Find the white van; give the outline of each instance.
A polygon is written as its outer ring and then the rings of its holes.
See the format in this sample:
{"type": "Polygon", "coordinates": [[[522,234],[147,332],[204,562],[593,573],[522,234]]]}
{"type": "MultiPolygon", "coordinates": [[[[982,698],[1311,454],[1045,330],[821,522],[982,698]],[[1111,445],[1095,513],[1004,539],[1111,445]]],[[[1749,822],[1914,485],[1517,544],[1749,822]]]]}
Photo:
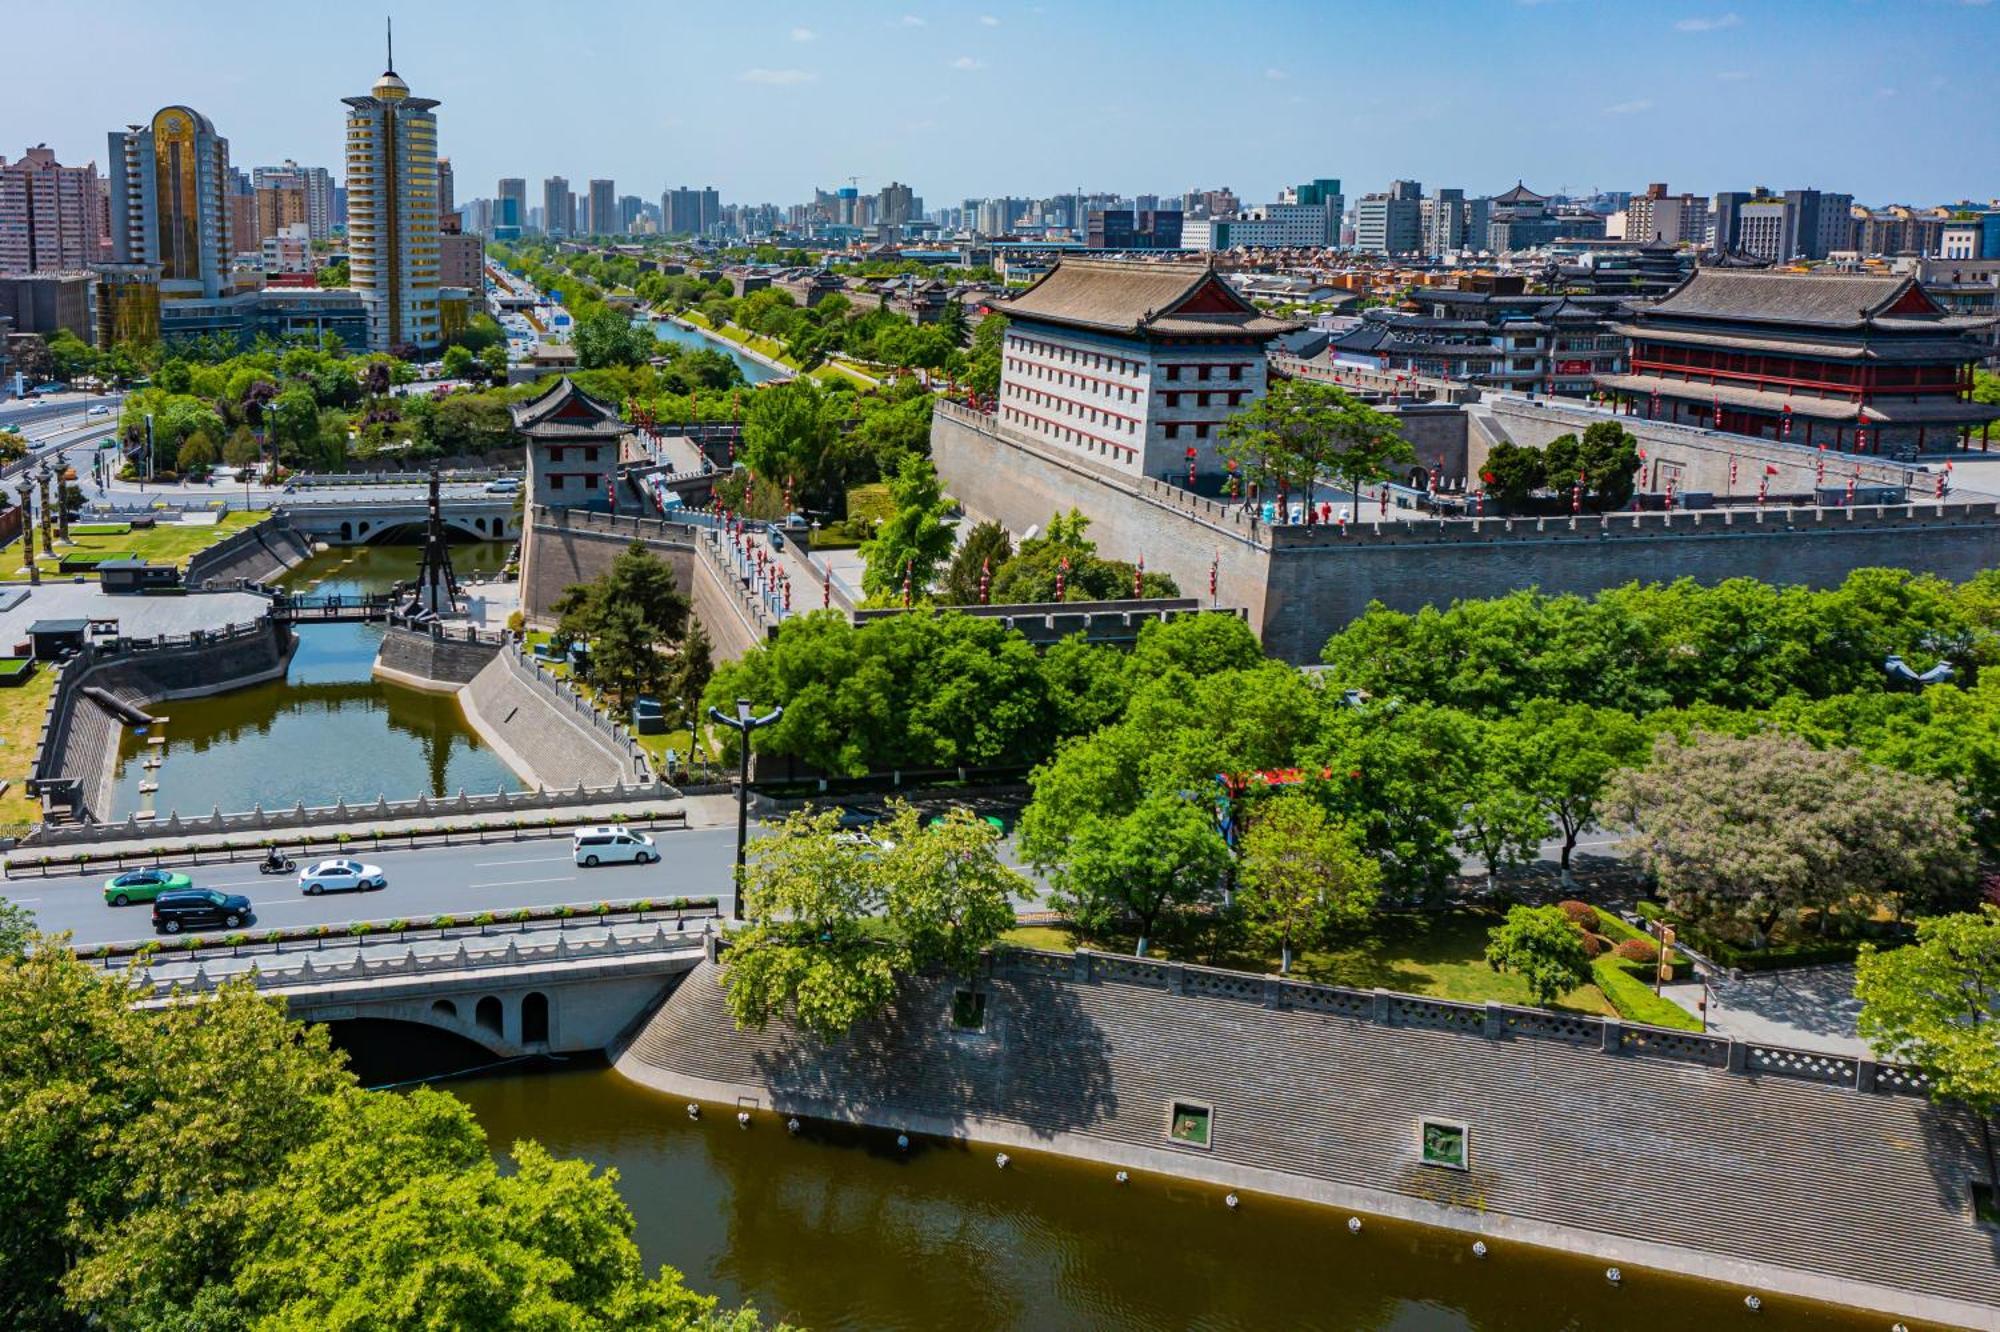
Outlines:
{"type": "Polygon", "coordinates": [[[574,862],[579,866],[594,867],[602,863],[628,862],[642,864],[657,862],[660,856],[652,838],[648,834],[611,825],[576,828],[572,837],[574,862]]]}

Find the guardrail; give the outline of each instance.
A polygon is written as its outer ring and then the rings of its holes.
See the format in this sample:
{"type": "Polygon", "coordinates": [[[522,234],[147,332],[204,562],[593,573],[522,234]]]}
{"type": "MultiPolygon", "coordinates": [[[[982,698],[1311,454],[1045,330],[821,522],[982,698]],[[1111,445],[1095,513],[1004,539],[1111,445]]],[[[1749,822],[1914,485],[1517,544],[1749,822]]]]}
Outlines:
{"type": "MultiPolygon", "coordinates": [[[[287,489],[309,489],[326,487],[411,484],[428,486],[430,472],[391,472],[365,473],[294,473],[288,480],[287,489]]],[[[498,468],[442,469],[438,476],[442,483],[479,483],[521,474],[498,468]]]]}
{"type": "Polygon", "coordinates": [[[689,932],[683,919],[670,931],[664,921],[656,923],[652,932],[620,937],[607,926],[601,939],[572,940],[571,927],[556,929],[554,940],[536,939],[524,948],[519,935],[487,940],[476,949],[463,937],[452,951],[420,953],[407,944],[402,953],[372,958],[359,948],[351,959],[339,962],[315,961],[314,951],[270,955],[273,965],[260,965],[253,959],[248,966],[210,969],[207,961],[197,961],[191,976],[170,978],[160,984],[169,999],[211,994],[232,980],[251,976],[259,989],[277,989],[347,980],[377,982],[542,963],[557,964],[637,956],[661,957],[681,953],[695,954],[704,948],[703,931],[689,932]]]}
{"type": "MultiPolygon", "coordinates": [[[[55,877],[141,867],[171,867],[245,863],[261,858],[270,847],[297,848],[296,859],[309,860],[332,854],[348,854],[547,840],[563,821],[551,815],[535,823],[445,825],[428,829],[372,830],[365,834],[328,834],[291,838],[265,837],[163,848],[154,844],[140,850],[100,853],[13,855],[6,864],[7,877],[55,877]]],[[[685,809],[619,819],[620,826],[654,831],[688,826],[685,809]]]]}

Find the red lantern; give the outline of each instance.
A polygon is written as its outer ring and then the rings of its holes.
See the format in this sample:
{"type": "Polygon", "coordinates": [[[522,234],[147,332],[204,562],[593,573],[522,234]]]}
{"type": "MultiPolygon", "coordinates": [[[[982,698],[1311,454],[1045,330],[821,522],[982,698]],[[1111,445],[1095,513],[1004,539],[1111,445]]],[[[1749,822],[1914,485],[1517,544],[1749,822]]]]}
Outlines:
{"type": "Polygon", "coordinates": [[[1219,550],[1212,561],[1209,573],[1209,590],[1212,608],[1217,604],[1217,595],[1219,564],[1219,550]]]}
{"type": "Polygon", "coordinates": [[[1055,590],[1055,600],[1059,603],[1066,602],[1066,581],[1070,566],[1069,559],[1065,555],[1059,562],[1055,590]]]}
{"type": "Polygon", "coordinates": [[[1142,599],[1143,591],[1144,559],[1142,552],[1138,558],[1135,568],[1133,586],[1133,599],[1142,599]]]}
{"type": "Polygon", "coordinates": [[[982,569],[979,584],[979,600],[982,605],[989,604],[989,599],[991,572],[991,565],[990,558],[982,560],[982,569]]]}
{"type": "Polygon", "coordinates": [[[831,575],[829,563],[823,571],[823,608],[830,608],[831,602],[831,575]]]}
{"type": "Polygon", "coordinates": [[[1729,469],[1729,489],[1732,494],[1738,479],[1738,458],[1732,454],[1730,458],[1729,469]]]}

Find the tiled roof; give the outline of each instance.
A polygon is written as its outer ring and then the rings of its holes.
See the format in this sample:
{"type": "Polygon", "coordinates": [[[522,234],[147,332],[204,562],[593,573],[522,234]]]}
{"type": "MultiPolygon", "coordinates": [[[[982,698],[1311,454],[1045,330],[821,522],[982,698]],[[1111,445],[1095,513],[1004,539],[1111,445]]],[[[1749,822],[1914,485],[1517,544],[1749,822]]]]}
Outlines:
{"type": "Polygon", "coordinates": [[[1916,284],[1914,277],[1859,274],[1801,274],[1697,268],[1683,284],[1641,313],[1642,321],[1652,316],[1746,320],[1773,323],[1805,324],[1831,328],[1859,328],[1896,306],[1916,284]]]}
{"type": "Polygon", "coordinates": [[[998,312],[1073,326],[1122,333],[1199,334],[1225,332],[1267,337],[1298,329],[1298,323],[1267,317],[1226,283],[1217,272],[1206,264],[1125,262],[1064,258],[1035,284],[1010,301],[994,303],[998,312]],[[1200,294],[1200,312],[1176,310],[1200,294]]]}
{"type": "Polygon", "coordinates": [[[1611,330],[1636,339],[1792,356],[1805,356],[1829,359],[1898,362],[1971,361],[1984,355],[1981,348],[1962,339],[1887,339],[1870,342],[1819,342],[1802,338],[1733,336],[1701,330],[1639,323],[1614,324],[1611,330]]]}
{"type": "Polygon", "coordinates": [[[1707,402],[1718,401],[1727,406],[1778,414],[1789,406],[1794,415],[1839,422],[1861,421],[1868,425],[1979,424],[2000,419],[2000,407],[1954,398],[1872,399],[1865,408],[1851,399],[1798,395],[1647,374],[1613,374],[1595,376],[1599,386],[1642,395],[1658,392],[1663,398],[1707,402]]]}
{"type": "Polygon", "coordinates": [[[615,409],[583,392],[566,374],[538,397],[510,406],[515,430],[527,433],[547,433],[551,431],[604,435],[623,432],[623,420],[615,409]]]}

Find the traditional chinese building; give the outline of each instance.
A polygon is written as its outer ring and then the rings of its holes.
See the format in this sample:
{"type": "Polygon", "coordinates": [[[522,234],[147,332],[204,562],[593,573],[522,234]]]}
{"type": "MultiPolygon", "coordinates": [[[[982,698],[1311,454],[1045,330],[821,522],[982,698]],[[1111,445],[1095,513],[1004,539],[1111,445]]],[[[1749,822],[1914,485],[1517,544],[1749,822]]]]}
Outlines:
{"type": "Polygon", "coordinates": [[[1207,264],[1121,262],[1065,258],[1020,296],[991,306],[1008,319],[997,413],[1000,427],[1065,455],[1129,475],[1185,478],[1191,466],[1204,474],[1219,471],[1220,426],[1240,407],[1264,393],[1269,340],[1301,326],[1263,314],[1207,264]]]}
{"type": "Polygon", "coordinates": [[[1987,350],[1972,334],[1988,321],[1950,315],[1912,276],[1792,274],[1703,268],[1658,303],[1639,308],[1617,329],[1631,340],[1626,372],[1599,376],[1598,383],[1634,414],[1809,446],[1902,457],[1986,440],[2000,407],[1971,401],[1972,367],[1987,350]]]}
{"type": "Polygon", "coordinates": [[[1596,376],[1621,370],[1626,343],[1611,325],[1626,312],[1621,297],[1529,293],[1520,274],[1467,280],[1466,290],[1429,288],[1413,291],[1408,300],[1418,308],[1365,310],[1360,324],[1332,339],[1336,363],[1397,370],[1523,392],[1585,396],[1594,390],[1596,376]]]}
{"type": "Polygon", "coordinates": [[[515,429],[526,445],[529,505],[605,510],[611,506],[609,495],[619,458],[621,439],[628,429],[614,408],[582,392],[567,375],[540,396],[510,407],[515,429]]]}

